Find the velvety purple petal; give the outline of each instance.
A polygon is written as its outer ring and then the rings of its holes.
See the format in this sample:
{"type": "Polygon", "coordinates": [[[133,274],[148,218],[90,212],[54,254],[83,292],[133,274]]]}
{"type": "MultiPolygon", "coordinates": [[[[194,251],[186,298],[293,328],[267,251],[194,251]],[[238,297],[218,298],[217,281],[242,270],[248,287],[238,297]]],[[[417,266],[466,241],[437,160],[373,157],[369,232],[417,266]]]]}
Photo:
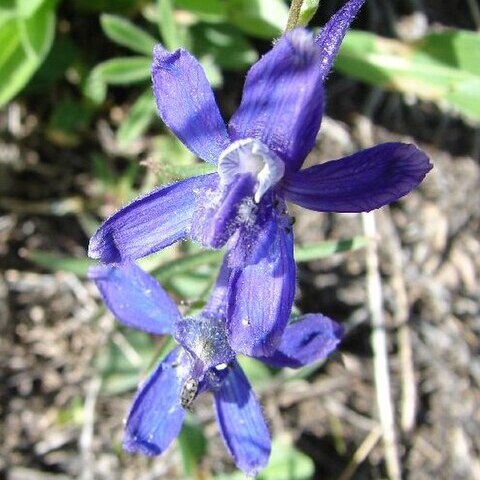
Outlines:
{"type": "Polygon", "coordinates": [[[260,259],[266,255],[271,244],[271,240],[274,236],[278,227],[275,213],[275,209],[272,204],[272,199],[264,197],[259,205],[255,205],[255,222],[242,223],[228,244],[228,265],[232,268],[242,268],[247,265],[257,263],[260,259]]]}
{"type": "Polygon", "coordinates": [[[117,263],[142,257],[159,250],[185,237],[189,229],[197,195],[201,195],[201,191],[210,187],[218,176],[217,174],[210,174],[186,179],[167,186],[161,187],[148,194],[138,198],[114,214],[105,221],[90,240],[88,253],[90,257],[99,259],[105,263],[117,263]]]}
{"type": "Polygon", "coordinates": [[[231,347],[237,352],[252,356],[268,356],[277,348],[291,312],[295,291],[295,265],[293,255],[293,237],[291,232],[286,232],[283,227],[278,226],[267,254],[258,263],[241,268],[233,269],[230,279],[229,298],[227,316],[227,330],[231,347]]]}
{"type": "Polygon", "coordinates": [[[230,185],[220,186],[220,190],[210,192],[197,202],[197,207],[193,215],[190,233],[191,238],[207,248],[222,248],[238,227],[240,222],[239,213],[239,209],[247,200],[252,202],[255,179],[249,174],[237,175],[230,185]]]}
{"type": "Polygon", "coordinates": [[[123,443],[124,449],[131,453],[139,453],[151,456],[163,453],[180,431],[186,411],[180,406],[180,397],[183,386],[190,374],[185,352],[177,348],[170,353],[167,357],[155,370],[141,387],[135,398],[126,422],[123,443]]]}
{"type": "Polygon", "coordinates": [[[181,317],[176,305],[155,279],[133,263],[129,262],[118,266],[106,265],[91,267],[89,271],[89,278],[95,282],[106,304],[118,320],[127,326],[155,334],[172,334],[175,321],[181,317]]]}
{"type": "Polygon", "coordinates": [[[356,153],[344,158],[311,167],[296,173],[285,180],[282,187],[286,199],[311,210],[327,212],[361,212],[373,210],[397,200],[411,191],[420,183],[432,167],[427,156],[413,144],[385,143],[356,153]]]}
{"type": "Polygon", "coordinates": [[[275,46],[255,64],[251,68],[247,76],[240,107],[230,120],[229,129],[231,139],[254,138],[260,140],[278,155],[285,163],[286,171],[297,171],[315,143],[323,112],[323,85],[319,67],[321,60],[321,50],[314,42],[313,36],[306,30],[300,28],[289,32],[279,39],[275,46]]]}
{"type": "Polygon", "coordinates": [[[219,425],[222,437],[238,468],[242,470],[246,475],[253,477],[267,465],[271,447],[270,435],[259,403],[247,379],[238,364],[235,362],[219,390],[214,393],[217,420],[219,425]]]}
{"type": "Polygon", "coordinates": [[[322,80],[324,80],[328,74],[337,54],[343,39],[351,23],[366,0],[350,0],[337,12],[333,15],[316,38],[315,43],[321,48],[321,62],[320,64],[322,80]]]}
{"type": "Polygon", "coordinates": [[[160,45],[154,47],[152,73],[153,91],[159,114],[163,121],[190,150],[202,159],[216,164],[220,154],[230,143],[225,125],[217,106],[212,90],[201,66],[198,62],[187,50],[180,49],[170,53],[160,45]]]}
{"type": "Polygon", "coordinates": [[[270,357],[261,357],[260,360],[275,367],[283,367],[298,368],[325,358],[336,349],[343,335],[343,328],[337,323],[324,315],[318,314],[308,314],[301,317],[286,328],[280,344],[277,350],[270,357]]]}

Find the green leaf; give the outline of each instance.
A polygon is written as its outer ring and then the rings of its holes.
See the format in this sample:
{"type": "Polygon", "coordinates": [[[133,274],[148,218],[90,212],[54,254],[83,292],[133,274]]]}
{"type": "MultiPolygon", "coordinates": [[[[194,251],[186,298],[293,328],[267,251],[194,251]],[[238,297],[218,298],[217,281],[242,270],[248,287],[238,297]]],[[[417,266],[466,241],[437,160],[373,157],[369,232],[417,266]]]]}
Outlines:
{"type": "Polygon", "coordinates": [[[174,18],[172,2],[171,0],[157,0],[158,18],[158,22],[159,31],[162,37],[163,43],[168,50],[173,51],[179,48],[184,44],[182,36],[174,18]]]}
{"type": "Polygon", "coordinates": [[[193,154],[175,137],[169,134],[161,135],[155,138],[154,142],[156,165],[156,174],[159,184],[171,183],[172,181],[198,175],[209,173],[216,171],[216,167],[205,162],[199,162],[193,154]]]}
{"type": "Polygon", "coordinates": [[[124,18],[116,15],[108,14],[103,14],[100,18],[102,28],[107,37],[118,44],[126,47],[138,53],[151,56],[153,48],[158,41],[149,34],[124,18]]]}
{"type": "Polygon", "coordinates": [[[25,258],[33,262],[42,267],[52,271],[63,271],[73,273],[82,277],[86,277],[89,267],[97,264],[99,262],[85,257],[81,258],[70,257],[39,250],[32,250],[25,253],[25,258]]]}
{"type": "Polygon", "coordinates": [[[314,463],[311,458],[299,451],[295,447],[289,439],[285,437],[280,437],[273,440],[271,457],[268,466],[261,473],[258,477],[258,480],[312,480],[315,470],[314,463]]]}
{"type": "Polygon", "coordinates": [[[261,38],[269,39],[281,35],[287,23],[288,15],[288,8],[283,0],[232,0],[226,3],[228,17],[229,21],[247,34],[261,38]]]}
{"type": "Polygon", "coordinates": [[[429,34],[416,44],[406,44],[398,41],[377,36],[366,32],[350,31],[343,42],[336,64],[337,68],[344,73],[358,79],[377,86],[415,96],[421,99],[437,103],[441,107],[446,107],[474,121],[480,120],[480,34],[461,30],[429,34]]]}
{"type": "MultiPolygon", "coordinates": [[[[268,466],[255,478],[258,480],[310,480],[313,478],[315,471],[314,463],[311,458],[296,449],[291,440],[287,436],[282,436],[274,439],[272,443],[272,450],[270,460],[268,466]]],[[[223,474],[215,477],[215,480],[245,480],[245,475],[238,471],[231,474],[223,474]]]]}
{"type": "Polygon", "coordinates": [[[244,356],[238,356],[237,359],[241,367],[251,383],[255,386],[260,386],[264,385],[273,378],[274,374],[264,363],[253,358],[244,356]]]}
{"type": "Polygon", "coordinates": [[[16,0],[16,8],[17,12],[20,16],[24,18],[28,17],[34,13],[46,0],[16,0]]]}
{"type": "Polygon", "coordinates": [[[187,419],[184,423],[181,431],[178,437],[178,443],[180,448],[185,475],[188,477],[195,477],[202,458],[205,454],[207,446],[207,440],[200,426],[192,421],[190,417],[187,417],[187,419]]]}
{"type": "Polygon", "coordinates": [[[173,260],[162,265],[150,273],[158,279],[160,283],[166,281],[175,276],[191,272],[203,265],[210,265],[220,263],[223,256],[223,251],[209,250],[182,257],[178,259],[173,260]]]}
{"type": "Polygon", "coordinates": [[[61,98],[55,106],[48,123],[48,128],[46,132],[49,139],[61,146],[71,147],[79,145],[80,140],[80,134],[81,130],[86,128],[93,114],[92,106],[78,100],[67,94],[61,98]]]}
{"type": "Polygon", "coordinates": [[[126,330],[121,334],[114,335],[112,341],[107,344],[97,355],[94,363],[96,371],[102,376],[102,391],[107,394],[115,395],[121,393],[134,389],[138,384],[140,379],[139,370],[146,371],[150,364],[155,353],[155,349],[151,335],[130,329],[126,330]]]}
{"type": "Polygon", "coordinates": [[[307,26],[315,14],[318,8],[320,0],[304,0],[304,1],[301,7],[300,14],[298,21],[298,26],[307,26]]]}
{"type": "Polygon", "coordinates": [[[123,57],[111,59],[101,63],[94,68],[92,75],[97,76],[104,82],[107,84],[116,85],[126,85],[146,81],[150,78],[150,69],[152,60],[148,57],[141,56],[123,57]]]}
{"type": "Polygon", "coordinates": [[[256,51],[247,40],[244,35],[234,29],[229,24],[209,25],[202,23],[192,29],[192,32],[195,39],[193,46],[196,56],[211,55],[215,64],[227,70],[244,70],[258,59],[258,55],[256,51]]]}
{"type": "Polygon", "coordinates": [[[219,0],[175,0],[175,6],[178,8],[189,11],[196,14],[201,20],[214,22],[223,20],[226,15],[226,2],[219,0]]]}
{"type": "Polygon", "coordinates": [[[127,116],[118,129],[116,137],[120,148],[124,148],[143,134],[156,116],[156,107],[150,86],[136,101],[131,108],[127,116]]]}
{"type": "Polygon", "coordinates": [[[295,245],[295,260],[298,262],[306,262],[322,258],[328,257],[336,253],[360,249],[365,247],[368,242],[368,237],[358,236],[350,239],[334,240],[321,242],[317,244],[305,245],[295,245]]]}
{"type": "Polygon", "coordinates": [[[46,0],[38,6],[35,1],[34,9],[29,9],[26,4],[21,4],[17,13],[13,8],[13,4],[7,4],[12,8],[4,8],[0,13],[0,108],[4,105],[24,87],[41,64],[51,47],[54,38],[55,18],[54,8],[56,3],[52,0],[46,0]],[[20,14],[31,13],[28,17],[20,14]]]}

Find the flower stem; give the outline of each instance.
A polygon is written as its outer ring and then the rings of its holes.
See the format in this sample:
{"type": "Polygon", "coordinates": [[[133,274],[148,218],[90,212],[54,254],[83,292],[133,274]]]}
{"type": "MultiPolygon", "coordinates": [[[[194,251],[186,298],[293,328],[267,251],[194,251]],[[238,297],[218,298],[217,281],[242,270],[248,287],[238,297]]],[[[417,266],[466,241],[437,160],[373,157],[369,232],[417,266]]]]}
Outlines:
{"type": "Polygon", "coordinates": [[[289,14],[286,27],[285,32],[287,32],[295,28],[298,24],[300,13],[304,0],[292,0],[290,7],[289,14]]]}

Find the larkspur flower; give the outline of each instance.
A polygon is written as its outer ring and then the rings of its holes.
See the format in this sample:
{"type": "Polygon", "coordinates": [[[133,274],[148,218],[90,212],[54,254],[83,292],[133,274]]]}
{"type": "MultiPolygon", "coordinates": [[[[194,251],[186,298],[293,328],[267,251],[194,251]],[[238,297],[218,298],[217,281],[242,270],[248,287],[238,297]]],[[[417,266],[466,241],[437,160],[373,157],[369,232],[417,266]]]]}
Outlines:
{"type": "MultiPolygon", "coordinates": [[[[225,309],[229,269],[225,263],[208,302],[200,313],[192,317],[182,317],[175,304],[152,276],[147,274],[133,263],[128,262],[120,266],[101,266],[92,268],[89,275],[96,283],[106,303],[119,321],[126,325],[154,334],[173,334],[178,344],[154,370],[138,391],[126,421],[123,445],[128,452],[150,455],[158,455],[165,451],[180,431],[185,415],[185,410],[190,408],[197,395],[209,391],[213,393],[217,421],[225,444],[238,467],[250,476],[254,476],[267,464],[270,451],[270,435],[259,403],[247,379],[235,358],[236,353],[229,344],[225,328],[225,309]]],[[[324,358],[336,348],[342,336],[342,327],[323,315],[308,314],[288,326],[279,346],[270,356],[258,358],[271,366],[297,368],[324,358]]]]}
{"type": "Polygon", "coordinates": [[[323,85],[345,33],[364,0],[350,0],[332,17],[317,37],[301,27],[288,32],[248,72],[240,106],[226,127],[217,107],[212,90],[199,63],[183,48],[172,53],[159,46],[155,47],[152,71],[153,89],[159,113],[164,122],[190,150],[202,159],[218,166],[218,172],[186,179],[158,189],[136,200],[107,219],[90,241],[89,255],[106,263],[119,263],[147,255],[188,236],[206,247],[217,248],[227,244],[229,265],[233,269],[230,281],[227,323],[229,342],[235,350],[250,355],[268,355],[277,347],[289,318],[295,290],[295,269],[291,223],[286,206],[287,201],[319,212],[359,212],[372,210],[399,199],[418,185],[431,167],[427,156],[412,144],[385,143],[344,158],[300,170],[305,158],[312,149],[320,126],[324,104],[323,85]]]}

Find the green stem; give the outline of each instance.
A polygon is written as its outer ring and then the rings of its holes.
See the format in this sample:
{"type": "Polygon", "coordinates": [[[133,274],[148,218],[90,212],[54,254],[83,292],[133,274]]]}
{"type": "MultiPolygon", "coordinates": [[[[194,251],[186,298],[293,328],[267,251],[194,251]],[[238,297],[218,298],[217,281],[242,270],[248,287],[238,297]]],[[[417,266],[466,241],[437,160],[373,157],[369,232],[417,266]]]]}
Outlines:
{"type": "Polygon", "coordinates": [[[286,32],[287,32],[297,27],[300,15],[300,13],[304,0],[292,0],[290,7],[288,19],[287,24],[285,31],[286,32]]]}

